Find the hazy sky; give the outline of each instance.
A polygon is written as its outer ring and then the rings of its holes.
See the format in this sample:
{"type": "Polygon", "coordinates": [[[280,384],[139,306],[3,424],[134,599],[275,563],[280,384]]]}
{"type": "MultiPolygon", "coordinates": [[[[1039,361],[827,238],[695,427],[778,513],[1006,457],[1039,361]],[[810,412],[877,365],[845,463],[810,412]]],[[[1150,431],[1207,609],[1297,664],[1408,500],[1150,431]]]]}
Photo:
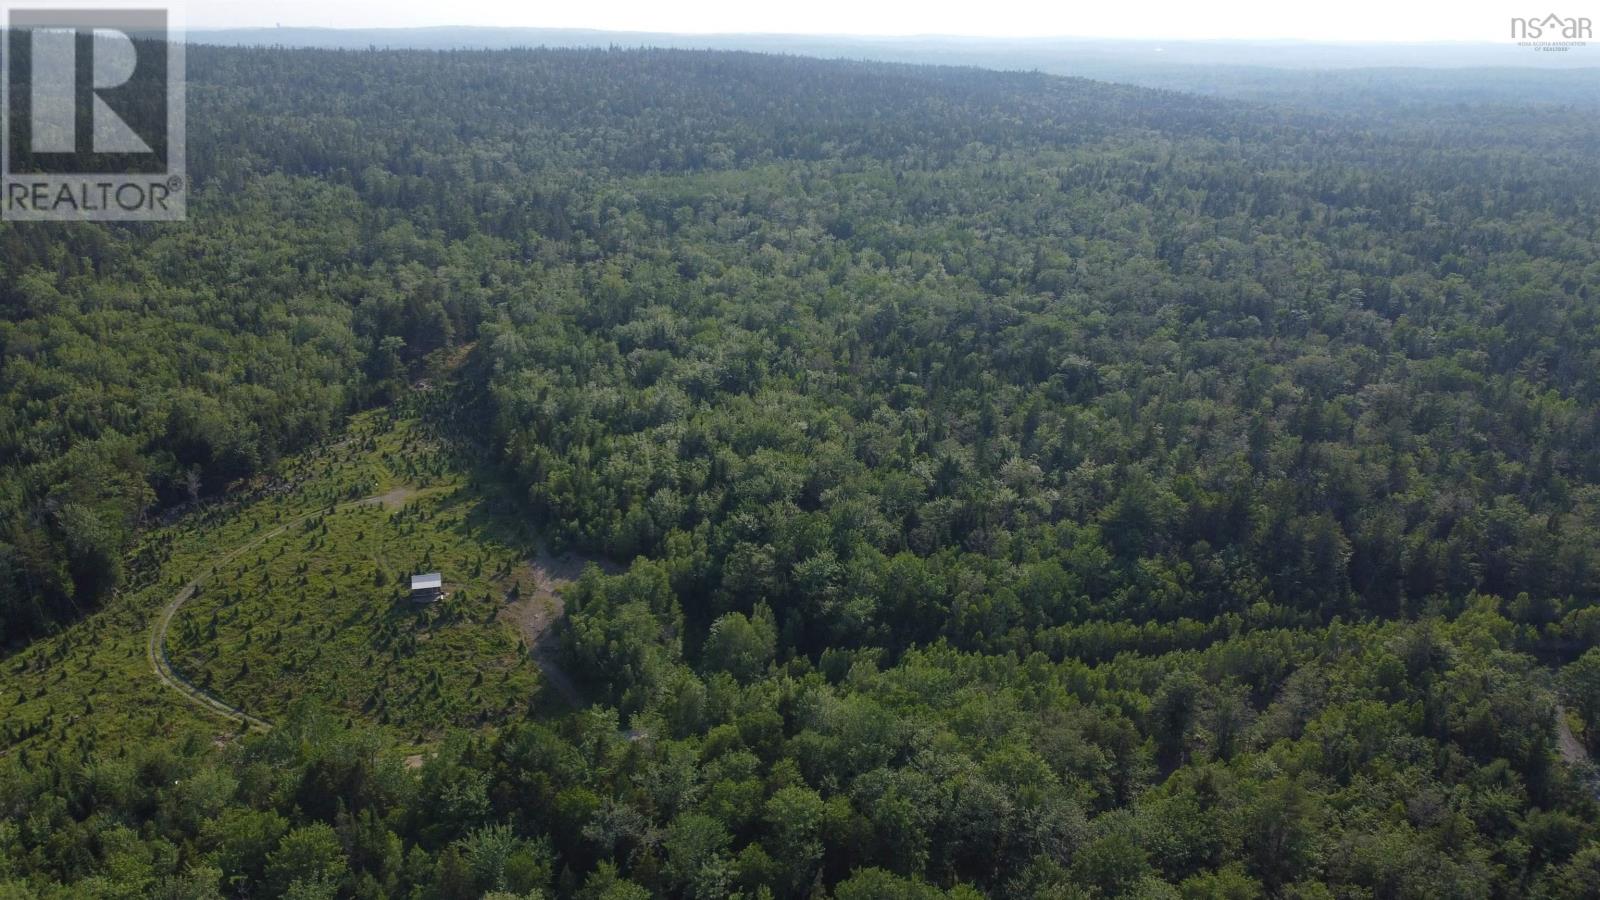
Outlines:
{"type": "Polygon", "coordinates": [[[518,2],[514,0],[275,0],[188,0],[187,19],[190,28],[285,25],[347,27],[457,25],[558,27],[677,32],[758,32],[879,35],[943,34],[985,36],[1081,36],[1160,39],[1277,38],[1330,41],[1504,41],[1511,17],[1556,14],[1600,19],[1600,0],[1315,0],[1309,3],[1280,0],[955,0],[801,0],[795,3],[754,0],[592,0],[585,2],[518,2]]]}

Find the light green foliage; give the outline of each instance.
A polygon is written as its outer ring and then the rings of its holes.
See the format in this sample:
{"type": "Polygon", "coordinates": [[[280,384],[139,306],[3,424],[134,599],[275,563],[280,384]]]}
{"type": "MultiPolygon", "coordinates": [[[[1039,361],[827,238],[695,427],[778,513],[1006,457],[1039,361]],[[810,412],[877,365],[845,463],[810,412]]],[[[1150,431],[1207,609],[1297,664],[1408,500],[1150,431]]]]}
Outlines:
{"type": "Polygon", "coordinates": [[[1563,670],[1561,676],[1564,692],[1583,726],[1584,737],[1592,752],[1600,752],[1600,648],[1591,648],[1586,653],[1563,670]]]}
{"type": "Polygon", "coordinates": [[[303,898],[332,897],[347,871],[347,863],[337,835],[331,827],[321,822],[291,830],[280,840],[277,847],[268,857],[265,875],[267,885],[277,895],[303,898]]]}
{"type": "Polygon", "coordinates": [[[198,597],[185,606],[170,630],[170,657],[187,678],[248,711],[271,720],[296,698],[312,695],[329,706],[372,718],[421,739],[447,726],[472,727],[497,720],[527,705],[536,688],[537,672],[511,626],[497,616],[525,567],[519,553],[491,535],[498,524],[485,516],[485,495],[470,489],[412,422],[384,431],[375,421],[355,427],[320,465],[327,468],[323,479],[354,481],[381,499],[340,506],[257,544],[207,582],[198,597]],[[444,572],[449,596],[443,602],[419,608],[408,599],[408,576],[425,571],[444,572]],[[353,476],[344,469],[378,466],[376,475],[353,476]]]}
{"type": "Polygon", "coordinates": [[[308,694],[351,715],[392,724],[404,741],[427,741],[445,728],[491,725],[535,699],[541,678],[511,624],[498,617],[509,592],[530,585],[520,547],[530,536],[498,510],[494,488],[476,489],[412,419],[365,413],[328,447],[289,460],[242,498],[146,534],[136,556],[145,583],[61,636],[38,641],[3,662],[10,676],[0,695],[0,735],[7,746],[44,748],[113,746],[124,733],[218,735],[232,730],[157,681],[145,653],[152,617],[191,577],[207,575],[168,633],[168,654],[179,674],[231,703],[270,720],[308,694]],[[418,610],[404,598],[404,580],[426,560],[447,572],[455,596],[438,608],[418,610]],[[340,506],[376,494],[387,501],[340,506]],[[374,585],[373,570],[386,572],[386,586],[374,585]]]}
{"type": "Polygon", "coordinates": [[[758,606],[751,618],[737,612],[727,614],[717,619],[711,626],[702,654],[707,666],[727,672],[742,682],[747,682],[762,674],[774,655],[777,635],[771,611],[764,606],[758,606]]]}

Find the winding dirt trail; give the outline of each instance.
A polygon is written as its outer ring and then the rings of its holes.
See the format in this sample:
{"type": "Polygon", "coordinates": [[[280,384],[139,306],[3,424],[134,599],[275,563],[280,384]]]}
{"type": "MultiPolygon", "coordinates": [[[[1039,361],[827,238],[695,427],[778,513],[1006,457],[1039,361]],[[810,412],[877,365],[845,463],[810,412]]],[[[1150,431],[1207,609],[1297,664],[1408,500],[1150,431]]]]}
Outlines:
{"type": "MultiPolygon", "coordinates": [[[[171,664],[165,648],[167,634],[174,617],[208,579],[238,557],[314,517],[354,507],[376,505],[391,509],[400,507],[418,494],[416,488],[400,487],[386,492],[307,512],[283,522],[212,561],[180,589],[157,615],[148,640],[147,655],[156,677],[195,704],[220,717],[263,733],[271,728],[271,723],[236,707],[185,679],[171,664]]],[[[541,549],[528,564],[533,588],[505,613],[522,634],[531,654],[553,692],[573,708],[580,709],[584,704],[577,687],[557,663],[551,624],[564,613],[559,589],[579,575],[584,562],[571,556],[557,559],[541,549]]]]}
{"type": "Polygon", "coordinates": [[[577,686],[558,664],[558,650],[552,625],[564,614],[564,603],[559,591],[580,575],[586,561],[571,555],[555,558],[540,544],[533,558],[524,563],[526,592],[503,610],[502,617],[513,623],[521,634],[531,656],[555,694],[573,709],[582,709],[585,704],[577,686]]]}
{"type": "Polygon", "coordinates": [[[1569,766],[1585,776],[1596,799],[1600,801],[1600,782],[1588,751],[1572,732],[1567,719],[1567,711],[1564,706],[1558,703],[1556,707],[1557,742],[1560,755],[1569,766]]]}
{"type": "Polygon", "coordinates": [[[1566,709],[1560,704],[1556,705],[1556,720],[1559,751],[1564,760],[1570,765],[1576,765],[1587,763],[1589,759],[1587,752],[1572,732],[1568,723],[1566,709]]]}
{"type": "Polygon", "coordinates": [[[1600,802],[1600,775],[1595,768],[1595,764],[1589,756],[1589,752],[1566,722],[1566,707],[1556,703],[1555,708],[1555,743],[1562,753],[1562,758],[1567,764],[1587,776],[1590,790],[1594,791],[1595,799],[1600,802]]]}
{"type": "MultiPolygon", "coordinates": [[[[201,585],[221,568],[243,554],[316,516],[327,514],[330,508],[319,508],[290,519],[216,559],[181,588],[156,616],[147,644],[147,656],[156,677],[197,705],[219,716],[257,731],[266,731],[272,727],[269,722],[249,714],[191,683],[173,668],[165,650],[166,638],[171,622],[183,605],[193,598],[201,585]]],[[[407,489],[398,490],[338,504],[332,507],[332,511],[365,505],[389,505],[388,501],[407,489]]]]}

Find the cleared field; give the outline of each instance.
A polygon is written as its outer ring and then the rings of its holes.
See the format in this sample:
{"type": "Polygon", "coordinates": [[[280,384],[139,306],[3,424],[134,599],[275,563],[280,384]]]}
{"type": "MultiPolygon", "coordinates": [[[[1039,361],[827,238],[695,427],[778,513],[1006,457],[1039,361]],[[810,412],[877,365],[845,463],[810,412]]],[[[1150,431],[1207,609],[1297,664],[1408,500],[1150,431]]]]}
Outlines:
{"type": "Polygon", "coordinates": [[[389,726],[402,744],[425,745],[445,727],[483,727],[541,700],[542,674],[505,610],[537,586],[521,547],[532,544],[520,522],[496,513],[499,485],[479,485],[421,433],[414,421],[379,412],[355,416],[337,442],[282,463],[276,475],[246,487],[227,503],[194,512],[147,534],[133,557],[138,579],[104,608],[56,636],[39,641],[3,661],[4,687],[0,694],[0,752],[74,749],[83,754],[133,738],[190,736],[223,744],[244,726],[171,690],[152,669],[152,637],[160,615],[193,584],[193,593],[173,608],[164,646],[174,675],[233,708],[268,722],[305,697],[331,710],[389,726]],[[449,595],[442,603],[418,608],[405,597],[405,575],[422,568],[444,571],[449,595]]]}

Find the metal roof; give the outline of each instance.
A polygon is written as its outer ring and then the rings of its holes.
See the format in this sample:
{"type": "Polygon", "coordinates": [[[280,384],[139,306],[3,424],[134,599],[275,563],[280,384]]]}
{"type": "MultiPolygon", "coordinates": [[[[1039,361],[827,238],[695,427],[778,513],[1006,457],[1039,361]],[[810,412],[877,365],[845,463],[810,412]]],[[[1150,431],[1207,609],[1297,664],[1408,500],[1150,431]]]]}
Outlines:
{"type": "Polygon", "coordinates": [[[412,575],[411,580],[411,590],[416,590],[437,589],[442,587],[442,577],[441,573],[429,573],[427,574],[412,575]]]}

